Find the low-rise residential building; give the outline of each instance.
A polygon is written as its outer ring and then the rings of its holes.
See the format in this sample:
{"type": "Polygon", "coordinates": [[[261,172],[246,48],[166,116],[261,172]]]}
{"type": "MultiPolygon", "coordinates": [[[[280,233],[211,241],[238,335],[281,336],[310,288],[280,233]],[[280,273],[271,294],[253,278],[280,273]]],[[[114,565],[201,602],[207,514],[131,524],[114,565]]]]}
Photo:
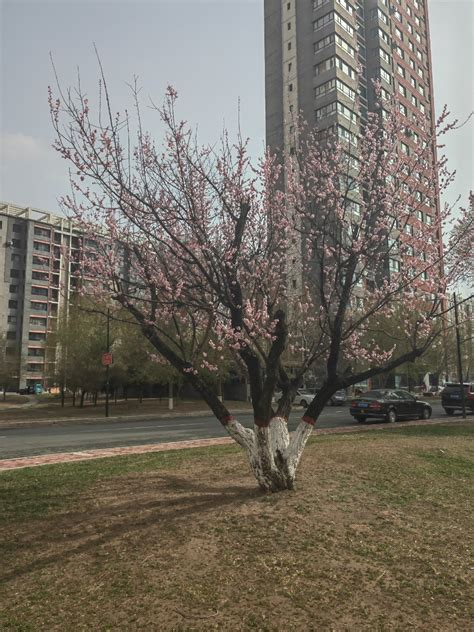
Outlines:
{"type": "Polygon", "coordinates": [[[48,387],[48,375],[53,374],[48,363],[54,362],[54,354],[47,355],[47,335],[56,330],[60,310],[68,303],[77,283],[74,273],[77,267],[82,246],[81,233],[70,219],[33,208],[0,202],[0,331],[6,333],[7,352],[20,357],[18,388],[40,385],[48,387]]]}

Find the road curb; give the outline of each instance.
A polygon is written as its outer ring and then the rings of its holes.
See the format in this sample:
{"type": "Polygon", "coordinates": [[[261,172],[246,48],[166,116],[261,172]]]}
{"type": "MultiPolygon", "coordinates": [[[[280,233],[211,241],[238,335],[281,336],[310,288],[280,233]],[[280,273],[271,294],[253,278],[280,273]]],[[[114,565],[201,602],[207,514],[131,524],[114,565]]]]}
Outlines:
{"type": "MultiPolygon", "coordinates": [[[[231,444],[235,443],[230,437],[193,440],[188,440],[147,445],[90,450],[51,454],[0,460],[0,473],[14,470],[55,464],[76,462],[118,456],[124,456],[184,449],[186,449],[231,444]]],[[[385,430],[410,426],[438,425],[448,423],[446,418],[438,418],[429,420],[416,420],[403,422],[403,426],[384,423],[333,428],[314,429],[315,436],[330,434],[344,434],[370,431],[375,430],[385,430]]],[[[455,424],[467,421],[463,419],[454,420],[450,418],[449,423],[455,424]]]]}

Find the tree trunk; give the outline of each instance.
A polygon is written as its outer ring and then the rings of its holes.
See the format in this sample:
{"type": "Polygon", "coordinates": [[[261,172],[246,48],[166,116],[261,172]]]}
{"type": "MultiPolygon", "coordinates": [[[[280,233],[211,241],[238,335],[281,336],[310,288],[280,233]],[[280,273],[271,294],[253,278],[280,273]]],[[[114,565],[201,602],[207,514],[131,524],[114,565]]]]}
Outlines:
{"type": "Polygon", "coordinates": [[[3,401],[6,401],[6,389],[4,386],[3,391],[3,401]]]}
{"type": "Polygon", "coordinates": [[[65,391],[64,387],[61,387],[61,407],[63,408],[65,404],[65,391]]]}
{"type": "Polygon", "coordinates": [[[81,391],[80,402],[80,407],[83,408],[84,404],[84,400],[86,393],[86,391],[81,391]]]}
{"type": "Polygon", "coordinates": [[[313,424],[302,420],[290,437],[286,420],[281,417],[274,417],[267,426],[255,425],[253,430],[244,427],[232,418],[225,427],[231,437],[246,450],[252,471],[261,489],[266,492],[275,492],[294,488],[297,467],[306,443],[313,430],[313,424]]]}
{"type": "Polygon", "coordinates": [[[76,403],[76,391],[74,388],[72,395],[72,406],[75,407],[76,403]]]}
{"type": "Polygon", "coordinates": [[[140,384],[139,395],[139,403],[142,403],[143,399],[143,384],[140,384]]]}

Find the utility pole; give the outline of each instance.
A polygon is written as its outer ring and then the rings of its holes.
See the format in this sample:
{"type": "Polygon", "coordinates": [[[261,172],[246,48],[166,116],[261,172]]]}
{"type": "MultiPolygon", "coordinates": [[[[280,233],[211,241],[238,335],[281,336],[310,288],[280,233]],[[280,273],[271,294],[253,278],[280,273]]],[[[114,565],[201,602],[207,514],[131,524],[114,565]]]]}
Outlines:
{"type": "MultiPolygon", "coordinates": [[[[109,418],[109,379],[110,365],[109,361],[106,365],[106,391],[105,412],[105,416],[109,418]]],[[[107,336],[106,338],[107,354],[110,354],[110,307],[107,310],[107,336]]]]}
{"type": "Polygon", "coordinates": [[[461,390],[461,397],[463,417],[465,420],[466,418],[465,391],[464,388],[462,367],[461,346],[459,326],[458,304],[457,302],[456,293],[454,293],[454,301],[455,323],[457,350],[458,373],[461,390]]]}

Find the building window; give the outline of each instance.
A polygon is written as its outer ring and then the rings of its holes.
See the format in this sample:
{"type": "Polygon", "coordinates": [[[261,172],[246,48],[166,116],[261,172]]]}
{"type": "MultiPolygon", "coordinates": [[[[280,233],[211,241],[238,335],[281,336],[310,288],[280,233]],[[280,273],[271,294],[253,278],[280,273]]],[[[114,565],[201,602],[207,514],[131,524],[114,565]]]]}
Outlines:
{"type": "Polygon", "coordinates": [[[313,0],[313,9],[316,9],[320,7],[329,2],[329,0],[313,0]]]}
{"type": "Polygon", "coordinates": [[[33,255],[32,260],[33,265],[41,267],[49,267],[49,258],[45,257],[37,256],[33,255]]]}
{"type": "Polygon", "coordinates": [[[391,77],[389,73],[385,70],[383,68],[379,68],[379,72],[380,78],[387,82],[389,84],[391,84],[391,77]]]}
{"type": "Polygon", "coordinates": [[[33,286],[31,289],[31,294],[34,295],[43,296],[47,297],[48,295],[48,289],[46,288],[39,287],[33,286]]]}
{"type": "Polygon", "coordinates": [[[293,90],[293,85],[291,82],[288,86],[289,93],[290,92],[294,91],[293,90]]]}
{"type": "Polygon", "coordinates": [[[48,229],[36,226],[34,228],[34,235],[42,237],[45,237],[49,239],[51,235],[51,231],[48,229]]]}
{"type": "Polygon", "coordinates": [[[404,59],[405,54],[404,53],[403,49],[399,48],[401,47],[397,45],[396,50],[397,55],[401,58],[404,59]]]}
{"type": "Polygon", "coordinates": [[[49,274],[46,272],[32,271],[32,280],[48,281],[49,279],[49,274]]]}
{"type": "Polygon", "coordinates": [[[335,57],[331,57],[331,58],[325,60],[315,66],[315,75],[318,75],[334,67],[335,63],[335,57]]]}
{"type": "Polygon", "coordinates": [[[27,372],[36,373],[41,372],[43,368],[43,366],[42,364],[34,363],[28,363],[27,366],[27,372]]]}
{"type": "Polygon", "coordinates": [[[315,117],[317,121],[332,114],[336,111],[336,102],[333,102],[324,107],[320,108],[315,111],[315,117]]]}
{"type": "Polygon", "coordinates": [[[402,153],[409,155],[409,146],[403,142],[400,143],[402,153]]]}
{"type": "Polygon", "coordinates": [[[340,25],[341,27],[342,28],[352,36],[354,35],[354,31],[353,27],[336,12],[334,13],[336,23],[340,25]]]}
{"type": "Polygon", "coordinates": [[[384,23],[386,25],[388,25],[389,22],[388,17],[385,13],[378,8],[377,9],[377,15],[378,19],[384,23]]]}
{"type": "Polygon", "coordinates": [[[391,62],[391,58],[389,54],[382,48],[379,48],[379,56],[388,64],[392,63],[391,62]]]}
{"type": "Polygon", "coordinates": [[[335,64],[337,68],[338,68],[351,78],[354,79],[356,74],[354,69],[347,64],[340,58],[336,56],[335,60],[335,64]]]}
{"type": "Polygon", "coordinates": [[[406,88],[401,84],[399,82],[398,86],[398,90],[400,94],[406,98],[407,94],[406,88]]]}
{"type": "Polygon", "coordinates": [[[10,324],[16,324],[17,322],[17,316],[15,315],[9,315],[7,319],[7,322],[10,324]]]}
{"type": "Polygon", "coordinates": [[[10,277],[13,278],[19,278],[20,276],[20,270],[16,269],[11,269],[10,273],[10,277]]]}
{"type": "Polygon", "coordinates": [[[17,309],[18,307],[18,301],[16,300],[9,300],[8,305],[9,309],[17,309]]]}
{"type": "Polygon", "coordinates": [[[410,51],[413,52],[415,51],[415,47],[412,41],[410,39],[408,42],[408,46],[410,51]]]}
{"type": "Polygon", "coordinates": [[[7,339],[10,340],[16,340],[16,331],[8,331],[7,334],[7,339]]]}
{"type": "Polygon", "coordinates": [[[35,311],[46,311],[47,313],[48,308],[48,304],[43,302],[31,301],[30,304],[30,309],[34,310],[35,311]]]}
{"type": "Polygon", "coordinates": [[[413,34],[414,30],[412,25],[409,21],[407,24],[407,31],[411,34],[413,34]]]}
{"type": "Polygon", "coordinates": [[[45,243],[34,241],[33,244],[33,248],[35,251],[46,252],[50,253],[50,245],[45,243]]]}
{"type": "Polygon", "coordinates": [[[11,240],[11,244],[13,248],[20,249],[21,249],[22,245],[22,244],[21,240],[15,238],[11,240]]]}
{"type": "Polygon", "coordinates": [[[287,30],[291,30],[291,22],[288,22],[287,25],[287,30]]]}
{"type": "Polygon", "coordinates": [[[12,253],[11,257],[11,261],[14,262],[20,262],[21,260],[21,256],[20,254],[12,253]]]}
{"type": "Polygon", "coordinates": [[[338,4],[339,4],[351,15],[353,15],[353,8],[349,3],[347,0],[337,0],[338,4]]]}
{"type": "Polygon", "coordinates": [[[378,36],[381,39],[387,44],[390,46],[391,45],[391,41],[390,37],[383,29],[379,28],[375,30],[375,32],[378,36]]]}
{"type": "Polygon", "coordinates": [[[357,146],[357,136],[339,124],[337,127],[337,133],[338,137],[346,141],[355,146],[357,146]]]}
{"type": "Polygon", "coordinates": [[[29,340],[34,341],[42,341],[46,339],[46,334],[41,332],[29,332],[29,340]]]}
{"type": "Polygon", "coordinates": [[[335,36],[335,40],[337,45],[339,46],[346,52],[351,56],[355,58],[356,52],[356,50],[348,43],[341,37],[336,33],[335,36]]]}
{"type": "Polygon", "coordinates": [[[33,357],[44,357],[45,355],[45,350],[44,348],[40,348],[32,347],[33,348],[28,348],[28,356],[33,357]]]}
{"type": "Polygon", "coordinates": [[[408,115],[408,111],[406,106],[401,103],[399,103],[399,110],[406,118],[408,115]]]}
{"type": "Polygon", "coordinates": [[[324,48],[328,46],[334,42],[334,34],[331,34],[315,43],[313,49],[315,53],[324,48]]]}
{"type": "Polygon", "coordinates": [[[290,42],[292,41],[288,42],[287,47],[288,51],[291,50],[292,46],[292,42],[290,42]]]}
{"type": "Polygon", "coordinates": [[[356,95],[355,91],[353,90],[339,79],[336,79],[336,83],[337,89],[347,96],[349,99],[354,100],[356,95]]]}
{"type": "Polygon", "coordinates": [[[9,292],[12,293],[17,293],[18,291],[18,285],[10,285],[9,288],[9,292]]]}
{"type": "Polygon", "coordinates": [[[392,272],[399,272],[400,270],[400,262],[397,260],[390,258],[389,261],[389,270],[392,272]]]}
{"type": "Polygon", "coordinates": [[[15,232],[21,232],[22,229],[21,225],[15,224],[13,224],[12,231],[15,232]]]}
{"type": "Polygon", "coordinates": [[[357,122],[357,116],[355,112],[338,101],[337,104],[337,111],[344,116],[349,120],[352,122],[357,122]]]}
{"type": "Polygon", "coordinates": [[[395,27],[395,32],[399,40],[402,41],[404,40],[403,34],[401,30],[397,27],[395,27]]]}
{"type": "Polygon", "coordinates": [[[335,90],[336,86],[336,80],[332,79],[317,87],[316,87],[314,93],[315,91],[315,97],[320,97],[329,93],[334,90],[335,90]]]}
{"type": "Polygon", "coordinates": [[[400,76],[405,77],[405,71],[404,67],[399,64],[397,64],[397,71],[400,76]]]}
{"type": "Polygon", "coordinates": [[[30,317],[30,326],[35,326],[46,327],[47,322],[47,318],[34,317],[30,317]]]}
{"type": "Polygon", "coordinates": [[[313,30],[315,31],[321,28],[325,25],[333,21],[333,14],[334,13],[330,12],[320,18],[314,21],[313,24],[313,30]]]}

